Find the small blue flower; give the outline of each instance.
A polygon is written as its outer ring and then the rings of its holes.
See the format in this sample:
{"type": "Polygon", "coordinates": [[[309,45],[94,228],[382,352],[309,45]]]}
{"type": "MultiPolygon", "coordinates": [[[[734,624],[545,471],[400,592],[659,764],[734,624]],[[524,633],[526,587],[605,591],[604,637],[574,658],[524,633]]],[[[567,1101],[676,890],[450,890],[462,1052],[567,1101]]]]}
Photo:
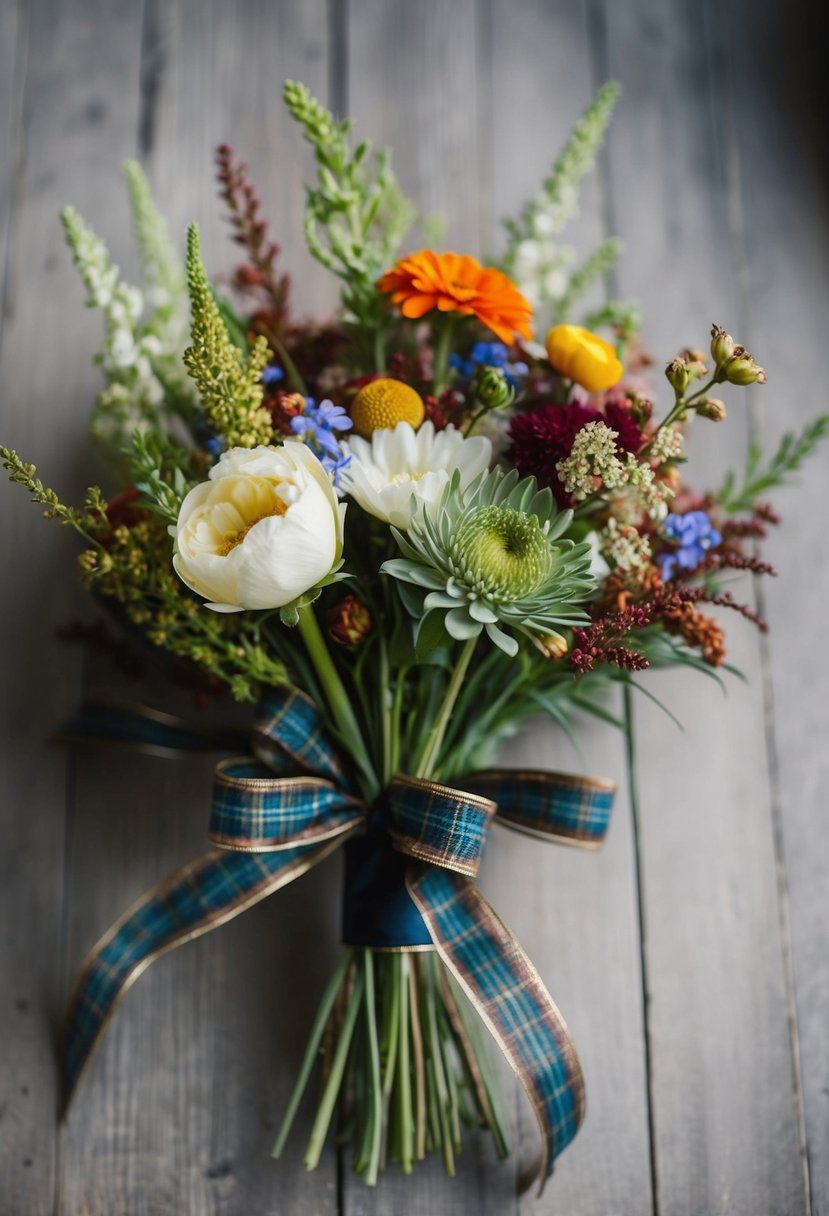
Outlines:
{"type": "Polygon", "coordinates": [[[343,407],[334,404],[328,399],[317,404],[309,396],[303,413],[292,418],[290,423],[292,432],[314,451],[323,465],[332,475],[335,486],[339,484],[340,473],[350,461],[350,456],[345,456],[335,433],[349,431],[354,424],[343,407]]]}
{"type": "Polygon", "coordinates": [[[336,455],[322,455],[321,462],[326,471],[331,475],[334,487],[338,489],[341,487],[341,476],[342,472],[351,463],[352,455],[344,453],[339,447],[336,455]]]}
{"type": "Polygon", "coordinates": [[[284,379],[284,373],[283,369],[273,364],[268,364],[262,371],[261,376],[261,380],[264,385],[268,387],[272,387],[280,382],[284,379]]]}
{"type": "Polygon", "coordinates": [[[473,346],[468,360],[463,360],[457,353],[450,356],[450,366],[456,370],[463,379],[471,380],[478,367],[483,366],[494,367],[504,371],[508,382],[513,389],[518,389],[517,377],[527,374],[528,368],[524,362],[509,363],[507,346],[500,342],[476,341],[473,346]]]}
{"type": "Polygon", "coordinates": [[[668,514],[663,525],[663,534],[666,539],[677,542],[678,547],[660,555],[659,560],[663,582],[671,579],[677,566],[685,570],[693,570],[703,561],[708,550],[717,546],[722,542],[722,537],[718,530],[714,528],[707,512],[700,510],[679,514],[668,514]]]}

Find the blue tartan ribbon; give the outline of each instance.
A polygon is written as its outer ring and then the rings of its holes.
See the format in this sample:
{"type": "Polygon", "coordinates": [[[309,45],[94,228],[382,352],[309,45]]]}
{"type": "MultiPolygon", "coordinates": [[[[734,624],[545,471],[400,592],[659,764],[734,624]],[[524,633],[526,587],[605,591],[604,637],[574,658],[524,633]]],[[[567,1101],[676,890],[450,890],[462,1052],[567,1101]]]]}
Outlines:
{"type": "MultiPolygon", "coordinates": [[[[422,925],[420,941],[430,942],[470,999],[525,1088],[543,1137],[541,1159],[533,1171],[544,1185],[556,1157],[576,1134],[584,1115],[584,1081],[574,1045],[553,1000],[518,942],[480,893],[475,880],[492,821],[535,836],[595,848],[606,833],[614,792],[612,782],[543,772],[491,768],[464,779],[464,790],[404,776],[394,778],[375,807],[366,807],[352,787],[346,763],[327,734],[318,710],[303,693],[276,689],[260,706],[252,736],[253,756],[222,761],[216,769],[209,834],[213,847],[144,894],[113,926],[88,955],[70,1000],[64,1033],[64,1083],[67,1104],[109,1018],[128,987],[154,959],[173,947],[213,929],[306,872],[344,842],[353,839],[354,857],[372,835],[387,841],[402,864],[397,872],[422,925]]],[[[402,926],[407,920],[398,889],[394,913],[402,926]]]]}

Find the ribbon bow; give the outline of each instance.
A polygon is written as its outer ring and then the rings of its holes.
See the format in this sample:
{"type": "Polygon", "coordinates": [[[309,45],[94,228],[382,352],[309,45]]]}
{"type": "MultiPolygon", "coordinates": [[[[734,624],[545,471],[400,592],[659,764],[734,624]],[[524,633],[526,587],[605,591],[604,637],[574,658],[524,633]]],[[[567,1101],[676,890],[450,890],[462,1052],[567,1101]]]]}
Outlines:
{"type": "MultiPolygon", "coordinates": [[[[252,757],[222,761],[216,768],[209,836],[213,847],[151,889],[111,927],[85,960],[69,1005],[64,1042],[64,1077],[67,1103],[120,997],[154,959],[176,946],[218,926],[301,875],[350,838],[356,854],[367,837],[379,835],[401,863],[403,883],[393,883],[399,912],[410,924],[413,910],[422,942],[433,946],[485,1022],[527,1093],[541,1131],[543,1153],[533,1172],[544,1185],[556,1157],[576,1134],[584,1116],[584,1082],[575,1047],[558,1010],[527,955],[474,883],[492,819],[535,837],[597,848],[606,832],[615,786],[609,781],[536,771],[486,770],[464,778],[464,790],[404,776],[394,777],[377,808],[368,808],[353,789],[346,766],[332,742],[312,701],[297,691],[276,690],[261,705],[253,728],[252,757]]],[[[383,944],[365,941],[366,909],[360,910],[359,883],[352,882],[354,908],[346,906],[345,937],[349,944],[383,944]]]]}

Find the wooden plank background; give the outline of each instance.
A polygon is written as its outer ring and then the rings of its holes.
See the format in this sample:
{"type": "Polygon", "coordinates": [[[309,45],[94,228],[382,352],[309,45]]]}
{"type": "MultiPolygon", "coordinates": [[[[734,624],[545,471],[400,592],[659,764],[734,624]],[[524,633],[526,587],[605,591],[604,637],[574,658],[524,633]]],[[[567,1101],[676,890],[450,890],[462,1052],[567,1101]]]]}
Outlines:
{"type": "MultiPolygon", "coordinates": [[[[0,485],[2,704],[0,708],[0,1216],[310,1213],[572,1213],[581,1216],[793,1216],[829,1213],[829,952],[826,938],[829,850],[825,615],[829,589],[825,453],[779,499],[788,521],[770,548],[781,579],[737,588],[766,611],[773,630],[762,640],[741,620],[728,620],[732,659],[752,676],[722,693],[689,673],[646,678],[683,721],[683,734],[643,699],[636,705],[638,815],[623,792],[605,851],[595,856],[535,847],[503,832],[488,862],[483,884],[536,961],[575,1033],[588,1079],[589,1119],[541,1201],[514,1198],[518,1156],[499,1164],[486,1143],[470,1142],[454,1183],[432,1162],[407,1181],[392,1170],[369,1192],[331,1148],[316,1174],[305,1175],[298,1150],[278,1165],[267,1153],[325,974],[336,954],[339,861],[333,858],[300,884],[153,966],[121,1007],[65,1127],[56,1125],[55,1032],[69,981],[87,947],[140,890],[199,849],[203,839],[211,765],[50,746],[45,740],[86,691],[112,683],[112,673],[57,640],[56,629],[91,612],[73,580],[71,544],[11,487],[0,485]]],[[[576,236],[586,242],[620,230],[628,247],[613,288],[643,303],[647,343],[661,362],[681,344],[703,344],[712,319],[732,327],[769,369],[770,385],[736,398],[727,426],[698,426],[691,442],[698,479],[714,481],[759,432],[769,444],[823,408],[829,255],[819,17],[804,7],[669,0],[188,0],[0,0],[0,433],[68,496],[97,474],[85,448],[85,418],[96,387],[97,316],[86,314],[56,217],[69,200],[103,233],[126,272],[134,268],[119,163],[140,155],[176,232],[198,219],[210,268],[225,270],[232,260],[211,183],[213,146],[228,138],[251,163],[307,312],[331,305],[331,283],[303,251],[302,182],[310,160],[277,97],[284,78],[298,77],[376,142],[392,144],[401,182],[425,213],[446,217],[446,242],[479,253],[498,247],[498,220],[535,189],[552,155],[598,84],[612,75],[624,88],[607,155],[587,189],[576,236]]],[[[624,747],[610,728],[586,727],[580,757],[543,724],[511,748],[510,760],[605,772],[627,784],[624,747]]],[[[513,1130],[531,1146],[531,1117],[510,1089],[513,1130]]],[[[187,706],[157,678],[130,695],[187,706]]]]}

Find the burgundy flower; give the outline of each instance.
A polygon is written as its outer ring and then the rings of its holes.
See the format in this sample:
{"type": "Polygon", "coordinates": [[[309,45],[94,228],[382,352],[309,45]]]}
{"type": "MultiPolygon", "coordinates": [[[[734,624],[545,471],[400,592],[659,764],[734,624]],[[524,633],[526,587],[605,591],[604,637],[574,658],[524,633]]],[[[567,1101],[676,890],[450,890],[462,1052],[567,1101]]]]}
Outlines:
{"type": "Polygon", "coordinates": [[[625,398],[620,397],[614,400],[607,401],[604,408],[604,417],[607,425],[617,432],[617,447],[628,453],[636,454],[642,446],[643,436],[641,431],[625,398]]]}
{"type": "Polygon", "coordinates": [[[599,410],[576,403],[567,405],[544,404],[531,411],[517,414],[511,422],[510,433],[512,444],[509,456],[522,477],[534,475],[540,486],[550,486],[560,507],[568,505],[569,499],[558,477],[555,464],[569,456],[576,435],[587,423],[603,420],[599,410]]]}

